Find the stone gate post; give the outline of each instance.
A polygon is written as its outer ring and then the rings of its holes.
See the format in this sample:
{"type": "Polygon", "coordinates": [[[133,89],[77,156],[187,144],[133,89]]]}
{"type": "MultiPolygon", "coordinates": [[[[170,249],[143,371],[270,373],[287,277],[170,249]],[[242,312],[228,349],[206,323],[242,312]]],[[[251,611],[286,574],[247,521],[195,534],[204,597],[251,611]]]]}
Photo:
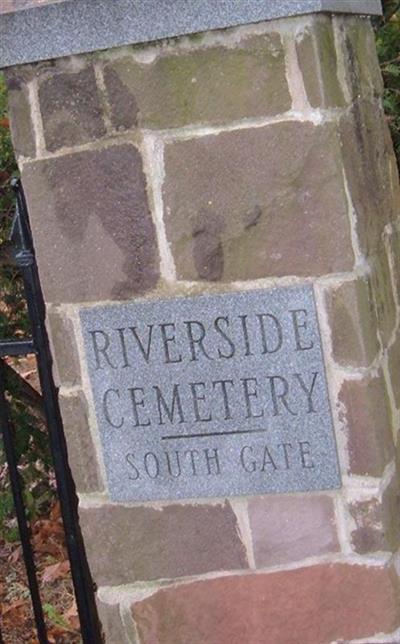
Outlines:
{"type": "Polygon", "coordinates": [[[379,0],[300,0],[296,2],[240,2],[129,0],[31,0],[16,12],[16,2],[7,2],[0,17],[0,65],[6,68],[13,138],[31,219],[71,466],[79,498],[80,519],[107,643],[155,644],[267,644],[400,641],[398,553],[400,533],[397,449],[400,417],[400,364],[399,185],[396,164],[381,102],[382,84],[369,16],[380,12],[379,0]]]}

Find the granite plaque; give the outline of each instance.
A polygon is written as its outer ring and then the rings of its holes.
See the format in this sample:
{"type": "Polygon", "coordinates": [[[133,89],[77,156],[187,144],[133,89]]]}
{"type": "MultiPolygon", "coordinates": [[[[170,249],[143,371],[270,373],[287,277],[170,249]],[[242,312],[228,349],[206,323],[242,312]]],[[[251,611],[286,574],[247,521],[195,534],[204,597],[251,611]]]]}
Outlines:
{"type": "Polygon", "coordinates": [[[80,315],[89,372],[111,498],[116,501],[125,501],[230,496],[338,488],[340,477],[312,286],[304,286],[160,300],[82,308],[80,315]]]}

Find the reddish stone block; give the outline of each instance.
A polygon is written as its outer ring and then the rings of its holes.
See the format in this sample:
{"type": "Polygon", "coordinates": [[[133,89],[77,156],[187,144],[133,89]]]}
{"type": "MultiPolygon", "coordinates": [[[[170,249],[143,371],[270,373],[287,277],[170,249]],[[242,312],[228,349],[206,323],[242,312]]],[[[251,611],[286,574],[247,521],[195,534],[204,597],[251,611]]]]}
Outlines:
{"type": "Polygon", "coordinates": [[[104,77],[108,100],[111,110],[111,120],[115,128],[122,129],[136,126],[156,129],[180,127],[198,123],[209,124],[229,123],[234,120],[274,115],[291,109],[291,100],[285,73],[285,57],[280,35],[272,32],[255,36],[244,37],[233,46],[201,46],[188,49],[173,47],[160,48],[153,61],[143,63],[128,55],[104,64],[104,77]]]}
{"type": "Polygon", "coordinates": [[[376,50],[374,31],[368,18],[345,16],[335,18],[339,35],[338,42],[341,49],[344,63],[344,76],[348,92],[353,100],[363,96],[374,98],[380,97],[383,91],[383,84],[382,75],[376,50]]]}
{"type": "Polygon", "coordinates": [[[47,312],[46,322],[50,339],[53,358],[53,368],[56,385],[73,386],[80,384],[81,380],[81,374],[77,349],[72,322],[55,309],[50,308],[47,312]]]}
{"type": "Polygon", "coordinates": [[[379,247],[384,226],[397,216],[394,195],[392,188],[392,163],[394,159],[393,150],[386,120],[379,101],[355,100],[340,121],[340,132],[342,151],[342,160],[348,185],[349,191],[356,216],[356,228],[361,250],[367,255],[373,254],[379,247]]]}
{"type": "Polygon", "coordinates": [[[370,260],[371,268],[371,281],[373,297],[379,333],[383,347],[385,348],[391,340],[393,332],[395,328],[397,317],[396,307],[391,276],[391,269],[387,250],[382,240],[370,260]]]}
{"type": "Polygon", "coordinates": [[[338,137],[332,125],[315,126],[309,123],[282,122],[265,127],[234,131],[168,144],[165,150],[166,176],[163,189],[167,235],[171,245],[179,279],[225,281],[287,275],[318,275],[352,269],[354,262],[348,216],[348,209],[341,172],[342,163],[338,137]],[[327,211],[330,217],[322,216],[327,211]]]}
{"type": "Polygon", "coordinates": [[[348,444],[350,460],[350,472],[359,475],[381,476],[385,467],[394,455],[394,450],[388,399],[382,374],[377,377],[366,377],[360,380],[351,380],[345,381],[339,395],[339,399],[345,408],[345,418],[348,428],[348,444]]]}
{"type": "Polygon", "coordinates": [[[331,497],[314,495],[310,496],[298,495],[288,496],[281,495],[250,499],[248,508],[256,565],[260,567],[280,564],[298,560],[311,556],[315,556],[338,551],[339,547],[336,531],[333,501],[331,497]]]}
{"type": "Polygon", "coordinates": [[[359,279],[344,283],[337,288],[330,291],[327,295],[327,305],[331,330],[333,356],[338,363],[357,367],[370,365],[379,352],[377,323],[373,297],[370,280],[366,278],[359,279]]]}
{"type": "Polygon", "coordinates": [[[332,18],[325,16],[316,16],[296,37],[296,51],[308,99],[312,107],[339,107],[345,104],[337,73],[337,60],[332,22],[332,18]]]}
{"type": "Polygon", "coordinates": [[[97,598],[97,605],[99,618],[101,623],[105,644],[129,644],[133,641],[128,636],[121,618],[120,607],[118,603],[112,604],[103,602],[97,598]]]}
{"type": "Polygon", "coordinates": [[[81,524],[92,574],[97,584],[107,585],[132,583],[138,580],[146,580],[178,577],[197,574],[217,570],[231,570],[247,568],[247,561],[245,549],[239,535],[239,529],[235,516],[229,504],[221,505],[170,505],[158,510],[148,507],[132,507],[112,505],[80,510],[81,524]]]}
{"type": "Polygon", "coordinates": [[[29,95],[28,88],[26,84],[23,71],[19,74],[19,70],[10,69],[6,73],[8,96],[8,109],[10,116],[10,122],[13,146],[15,151],[16,156],[34,157],[36,152],[36,147],[29,95]]]}
{"type": "Polygon", "coordinates": [[[78,394],[70,396],[60,396],[59,399],[68,451],[68,457],[77,491],[83,493],[99,491],[103,488],[96,458],[96,454],[89,426],[87,411],[87,403],[83,391],[78,394]]]}
{"type": "Polygon", "coordinates": [[[294,570],[274,573],[220,578],[162,589],[146,599],[133,604],[132,611],[142,644],[317,644],[354,639],[377,633],[391,633],[400,623],[400,611],[397,592],[397,583],[389,569],[343,564],[325,564],[294,570]]]}
{"type": "Polygon", "coordinates": [[[159,273],[159,259],[154,225],[149,209],[141,157],[137,149],[131,144],[121,144],[95,151],[87,151],[27,164],[23,167],[23,181],[30,214],[40,275],[46,301],[53,303],[128,299],[132,295],[144,292],[157,284],[159,273]]]}
{"type": "Polygon", "coordinates": [[[77,72],[68,72],[54,73],[42,81],[39,90],[39,99],[44,131],[45,142],[48,150],[53,151],[65,146],[71,146],[88,142],[100,138],[105,135],[106,129],[103,121],[102,108],[93,68],[89,67],[77,72]]]}
{"type": "Polygon", "coordinates": [[[400,542],[400,495],[398,478],[395,476],[392,482],[385,490],[381,499],[375,497],[350,504],[349,510],[357,526],[351,535],[353,546],[355,551],[361,554],[376,551],[396,551],[400,542]]]}

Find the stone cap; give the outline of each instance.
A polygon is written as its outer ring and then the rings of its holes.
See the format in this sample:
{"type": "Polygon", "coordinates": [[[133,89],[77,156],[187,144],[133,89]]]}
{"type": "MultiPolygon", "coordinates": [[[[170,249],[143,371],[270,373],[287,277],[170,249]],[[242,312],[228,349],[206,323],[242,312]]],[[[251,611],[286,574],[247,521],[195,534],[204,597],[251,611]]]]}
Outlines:
{"type": "Polygon", "coordinates": [[[321,12],[381,15],[381,0],[217,0],[123,0],[2,0],[3,7],[0,11],[0,68],[19,64],[51,59],[73,54],[85,53],[119,46],[152,41],[165,38],[275,19],[290,16],[321,12]]]}

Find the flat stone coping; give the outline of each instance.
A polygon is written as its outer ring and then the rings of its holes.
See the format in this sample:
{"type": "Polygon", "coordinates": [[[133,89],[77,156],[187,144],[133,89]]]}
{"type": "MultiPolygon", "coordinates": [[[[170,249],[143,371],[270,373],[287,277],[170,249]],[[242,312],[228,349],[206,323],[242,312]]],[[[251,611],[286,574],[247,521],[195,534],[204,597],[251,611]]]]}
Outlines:
{"type": "Polygon", "coordinates": [[[125,45],[152,41],[165,38],[275,19],[290,16],[322,12],[381,15],[381,0],[66,0],[47,4],[40,3],[29,8],[0,14],[0,67],[4,67],[104,49],[125,45]]]}

